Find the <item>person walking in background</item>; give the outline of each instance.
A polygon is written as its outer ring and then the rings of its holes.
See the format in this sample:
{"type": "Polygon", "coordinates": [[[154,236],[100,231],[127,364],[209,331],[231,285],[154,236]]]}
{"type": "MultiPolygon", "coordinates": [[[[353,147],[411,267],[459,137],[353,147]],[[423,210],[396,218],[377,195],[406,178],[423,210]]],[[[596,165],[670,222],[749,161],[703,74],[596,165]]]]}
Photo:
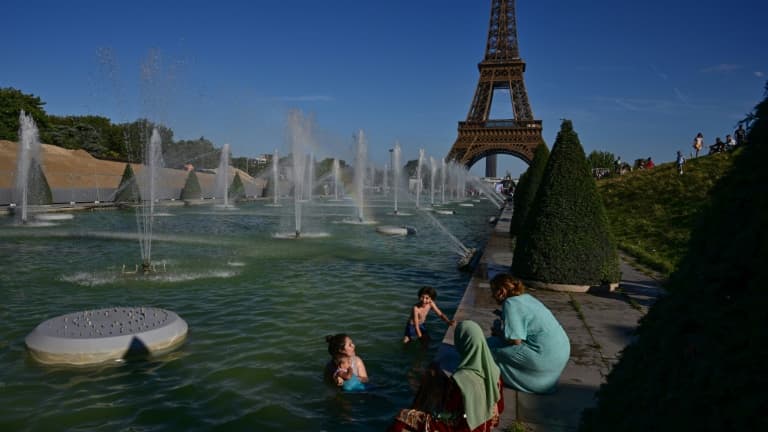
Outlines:
{"type": "Polygon", "coordinates": [[[676,157],[676,163],[678,170],[678,172],[681,176],[683,173],[683,166],[685,162],[685,159],[682,154],[678,149],[676,157]]]}
{"type": "Polygon", "coordinates": [[[703,135],[700,131],[694,139],[693,143],[693,147],[695,151],[695,157],[698,157],[699,153],[699,151],[701,151],[703,147],[703,135]]]}
{"type": "Polygon", "coordinates": [[[726,135],[725,145],[727,150],[732,150],[737,146],[736,141],[732,135],[726,135]]]}
{"type": "Polygon", "coordinates": [[[645,163],[645,168],[647,169],[651,169],[655,167],[655,165],[651,157],[648,157],[645,163]]]}
{"type": "Polygon", "coordinates": [[[739,146],[745,143],[746,136],[746,132],[742,124],[739,124],[738,128],[734,131],[735,141],[737,146],[739,146]]]}

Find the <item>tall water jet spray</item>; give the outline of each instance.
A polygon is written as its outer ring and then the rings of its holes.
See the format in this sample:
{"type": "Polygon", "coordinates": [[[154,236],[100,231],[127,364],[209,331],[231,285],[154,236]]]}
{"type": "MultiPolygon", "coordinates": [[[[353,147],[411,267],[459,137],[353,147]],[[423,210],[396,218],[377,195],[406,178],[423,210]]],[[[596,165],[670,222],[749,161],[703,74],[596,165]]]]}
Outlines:
{"type": "Polygon", "coordinates": [[[383,170],[382,188],[382,192],[384,195],[388,195],[388,176],[389,166],[385,162],[383,170]]]}
{"type": "Polygon", "coordinates": [[[442,160],[441,169],[441,201],[444,205],[446,202],[445,194],[446,184],[446,172],[447,170],[446,163],[445,159],[442,160]]]}
{"type": "Polygon", "coordinates": [[[217,194],[223,198],[223,207],[229,207],[229,164],[230,144],[224,144],[221,151],[220,162],[216,174],[216,178],[217,194]]]}
{"type": "Polygon", "coordinates": [[[311,202],[313,198],[313,193],[315,178],[315,167],[314,154],[310,153],[307,157],[307,176],[306,183],[307,181],[306,194],[306,199],[311,202]]]}
{"type": "Polygon", "coordinates": [[[305,194],[304,189],[306,185],[305,177],[307,164],[308,147],[310,149],[310,127],[309,120],[304,117],[301,111],[294,110],[290,112],[288,122],[288,137],[291,150],[292,160],[292,183],[293,183],[295,235],[297,237],[301,236],[302,224],[302,199],[305,194]]]}
{"type": "Polygon", "coordinates": [[[155,210],[155,205],[158,195],[158,189],[160,181],[160,169],[162,166],[162,144],[160,135],[156,128],[153,128],[151,137],[145,148],[145,166],[143,171],[147,193],[142,194],[142,204],[137,209],[137,222],[139,233],[139,238],[141,258],[141,272],[146,273],[154,270],[152,263],[152,244],[153,226],[155,210]]]}
{"type": "Polygon", "coordinates": [[[339,194],[340,172],[340,165],[339,161],[336,157],[333,161],[333,167],[334,189],[334,200],[339,200],[339,194]]]}
{"type": "Polygon", "coordinates": [[[419,154],[417,166],[417,171],[416,178],[417,176],[416,193],[416,207],[421,208],[420,197],[422,186],[422,168],[424,157],[425,152],[423,148],[419,149],[419,154]]]}
{"type": "Polygon", "coordinates": [[[273,203],[276,207],[278,205],[279,197],[279,168],[278,164],[279,158],[279,154],[277,149],[275,149],[273,155],[272,165],[273,183],[273,203]]]}
{"type": "Polygon", "coordinates": [[[394,200],[394,213],[397,214],[398,212],[398,190],[400,186],[401,166],[401,150],[400,146],[398,142],[396,142],[394,147],[392,156],[393,160],[393,178],[394,200]]]}
{"type": "Polygon", "coordinates": [[[28,209],[30,198],[30,180],[33,175],[34,166],[40,167],[40,150],[39,133],[35,122],[31,115],[26,115],[22,109],[19,118],[19,147],[17,157],[16,186],[16,199],[20,201],[20,219],[21,223],[26,223],[28,219],[28,209]]]}
{"type": "Polygon", "coordinates": [[[360,130],[357,136],[356,156],[355,160],[354,181],[356,192],[357,216],[358,221],[362,222],[364,219],[364,182],[366,174],[367,148],[367,144],[363,130],[360,130]]]}
{"type": "Polygon", "coordinates": [[[437,166],[436,162],[434,158],[430,156],[429,161],[430,159],[430,203],[433,207],[435,204],[435,182],[437,170],[437,166]]]}

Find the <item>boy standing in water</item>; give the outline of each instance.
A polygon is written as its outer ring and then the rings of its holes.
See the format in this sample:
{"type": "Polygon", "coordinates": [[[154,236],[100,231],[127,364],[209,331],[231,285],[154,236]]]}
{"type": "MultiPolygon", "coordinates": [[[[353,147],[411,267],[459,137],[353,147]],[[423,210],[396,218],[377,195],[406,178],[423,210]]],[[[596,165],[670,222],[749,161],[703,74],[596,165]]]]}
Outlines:
{"type": "Polygon", "coordinates": [[[418,292],[419,302],[414,305],[409,320],[406,325],[403,343],[407,344],[413,339],[420,339],[426,341],[426,338],[422,339],[426,334],[425,320],[430,310],[434,310],[437,315],[449,325],[454,325],[456,320],[449,320],[447,316],[442,312],[434,302],[437,295],[436,290],[430,286],[424,286],[418,292]]]}

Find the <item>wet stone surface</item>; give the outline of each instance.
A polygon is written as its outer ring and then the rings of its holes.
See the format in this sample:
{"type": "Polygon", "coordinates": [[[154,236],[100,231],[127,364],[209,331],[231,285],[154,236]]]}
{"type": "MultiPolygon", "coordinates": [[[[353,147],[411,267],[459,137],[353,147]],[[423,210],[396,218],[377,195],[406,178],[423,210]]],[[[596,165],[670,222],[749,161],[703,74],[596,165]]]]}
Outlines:
{"type": "Polygon", "coordinates": [[[96,338],[127,335],[144,332],[165,326],[170,318],[168,312],[161,309],[149,307],[116,307],[71,313],[47,320],[37,330],[48,336],[77,339],[96,338]]]}

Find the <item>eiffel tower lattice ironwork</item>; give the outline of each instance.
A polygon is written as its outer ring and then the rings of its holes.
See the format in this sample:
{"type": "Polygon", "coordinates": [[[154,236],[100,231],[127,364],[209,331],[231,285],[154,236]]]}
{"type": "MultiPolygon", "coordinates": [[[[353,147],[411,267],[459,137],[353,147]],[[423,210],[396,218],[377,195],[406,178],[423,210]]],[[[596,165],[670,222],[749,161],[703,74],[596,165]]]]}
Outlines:
{"type": "Polygon", "coordinates": [[[458,123],[458,136],[446,159],[470,167],[480,159],[498,154],[510,154],[530,163],[536,147],[543,142],[542,131],[542,121],[534,119],[522,77],[527,65],[520,58],[517,38],[515,0],[492,0],[488,38],[484,60],[478,64],[480,76],[473,100],[466,120],[458,123]],[[489,119],[493,98],[493,94],[495,89],[508,89],[511,99],[514,119],[489,119]]]}

